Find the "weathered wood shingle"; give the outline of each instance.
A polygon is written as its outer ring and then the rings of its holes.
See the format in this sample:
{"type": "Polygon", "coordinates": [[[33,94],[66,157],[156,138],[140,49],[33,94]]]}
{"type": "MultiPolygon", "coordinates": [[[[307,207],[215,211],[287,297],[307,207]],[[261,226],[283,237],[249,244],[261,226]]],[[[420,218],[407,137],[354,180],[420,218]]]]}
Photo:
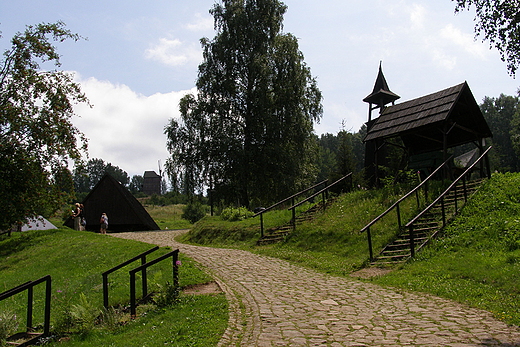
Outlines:
{"type": "Polygon", "coordinates": [[[364,141],[369,141],[377,139],[386,139],[400,136],[407,147],[411,148],[413,152],[421,152],[435,150],[443,147],[444,137],[446,134],[447,146],[450,147],[492,136],[489,128],[466,82],[460,84],[435,93],[385,108],[381,115],[376,119],[368,131],[364,141]]]}

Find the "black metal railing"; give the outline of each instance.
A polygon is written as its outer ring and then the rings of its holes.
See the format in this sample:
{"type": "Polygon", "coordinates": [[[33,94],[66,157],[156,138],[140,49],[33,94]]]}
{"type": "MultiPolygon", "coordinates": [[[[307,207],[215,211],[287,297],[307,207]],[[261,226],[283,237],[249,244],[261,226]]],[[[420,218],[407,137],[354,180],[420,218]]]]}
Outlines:
{"type": "Polygon", "coordinates": [[[415,196],[417,203],[417,207],[419,210],[421,205],[420,198],[420,189],[424,187],[424,202],[428,201],[429,187],[429,183],[442,168],[446,167],[451,160],[452,160],[453,156],[451,156],[438,167],[427,177],[415,187],[402,197],[394,203],[382,213],[370,222],[364,227],[359,231],[362,233],[366,231],[368,244],[369,249],[370,261],[373,261],[373,250],[371,232],[371,227],[385,216],[395,209],[397,216],[397,220],[399,229],[402,228],[402,217],[400,208],[400,204],[404,202],[407,199],[415,194],[415,196]]]}
{"type": "MultiPolygon", "coordinates": [[[[454,215],[458,214],[458,198],[457,185],[462,179],[463,187],[463,196],[465,203],[468,198],[466,182],[466,177],[468,177],[474,167],[484,159],[492,147],[490,145],[476,161],[472,164],[446,188],[446,190],[442,193],[430,204],[406,224],[405,227],[409,229],[409,237],[411,257],[415,257],[414,232],[414,224],[435,206],[440,202],[441,206],[442,222],[442,227],[445,227],[447,222],[447,216],[444,198],[453,190],[454,192],[454,215]]],[[[490,176],[490,172],[488,172],[488,179],[490,176]]]]}
{"type": "MultiPolygon", "coordinates": [[[[155,247],[136,256],[102,273],[103,281],[103,304],[105,308],[108,308],[109,303],[108,290],[109,283],[108,280],[108,275],[115,271],[140,259],[141,259],[141,265],[146,264],[146,256],[151,253],[159,249],[156,245],[155,247]]],[[[147,285],[146,272],[144,269],[142,272],[142,284],[143,296],[147,296],[147,285]]]]}
{"type": "Polygon", "coordinates": [[[264,235],[264,225],[263,214],[270,211],[279,206],[288,202],[289,201],[291,201],[291,205],[294,205],[295,201],[295,199],[304,194],[312,190],[317,188],[322,185],[326,184],[329,180],[325,180],[323,181],[318,183],[289,197],[282,200],[278,202],[267,208],[263,209],[254,215],[253,216],[253,217],[260,216],[260,223],[261,237],[265,236],[264,235]]]}
{"type": "MultiPolygon", "coordinates": [[[[129,271],[130,279],[130,308],[132,317],[136,317],[136,309],[137,305],[136,300],[136,292],[135,281],[136,273],[140,271],[146,273],[147,268],[170,257],[172,258],[172,270],[173,284],[176,288],[179,285],[178,280],[178,263],[177,265],[179,249],[177,249],[157,258],[138,267],[134,269],[129,271]]],[[[143,277],[143,282],[146,283],[146,276],[143,277]]],[[[143,300],[146,295],[145,295],[143,291],[143,300]]]]}
{"type": "MultiPolygon", "coordinates": [[[[22,343],[15,345],[20,346],[27,346],[36,342],[37,339],[49,335],[50,331],[51,300],[51,284],[52,280],[50,275],[47,275],[35,281],[29,281],[0,294],[0,301],[8,298],[27,290],[28,294],[27,303],[27,313],[26,332],[22,334],[25,336],[23,337],[32,336],[31,338],[22,343]],[[44,282],[46,283],[45,292],[44,320],[43,327],[43,333],[33,333],[34,329],[33,324],[33,318],[34,286],[35,286],[44,282]]],[[[13,336],[20,335],[17,334],[13,336]]]]}
{"type": "Polygon", "coordinates": [[[350,178],[350,189],[352,189],[352,172],[351,172],[327,186],[303,200],[295,204],[288,208],[292,213],[293,231],[296,227],[296,208],[320,195],[322,196],[322,203],[325,208],[325,203],[328,198],[328,193],[332,187],[334,187],[348,178],[350,178]]]}

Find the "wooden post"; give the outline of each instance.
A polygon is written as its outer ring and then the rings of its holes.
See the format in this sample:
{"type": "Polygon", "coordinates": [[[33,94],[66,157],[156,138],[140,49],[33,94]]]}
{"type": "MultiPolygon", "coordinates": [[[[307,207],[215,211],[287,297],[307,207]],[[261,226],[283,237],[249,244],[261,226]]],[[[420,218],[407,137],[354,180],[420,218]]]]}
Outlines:
{"type": "Polygon", "coordinates": [[[367,237],[369,250],[369,254],[370,262],[372,262],[374,260],[373,255],[372,243],[371,236],[370,227],[366,229],[367,233],[367,237]]]}

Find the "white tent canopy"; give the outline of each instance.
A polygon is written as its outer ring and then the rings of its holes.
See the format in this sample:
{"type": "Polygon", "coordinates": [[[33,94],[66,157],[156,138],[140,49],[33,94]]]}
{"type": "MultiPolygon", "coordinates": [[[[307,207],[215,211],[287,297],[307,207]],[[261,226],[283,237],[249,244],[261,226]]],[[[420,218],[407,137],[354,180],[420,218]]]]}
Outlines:
{"type": "Polygon", "coordinates": [[[53,224],[43,217],[39,216],[35,218],[27,218],[26,223],[22,226],[21,231],[38,230],[42,230],[57,229],[57,227],[53,225],[53,224]]]}

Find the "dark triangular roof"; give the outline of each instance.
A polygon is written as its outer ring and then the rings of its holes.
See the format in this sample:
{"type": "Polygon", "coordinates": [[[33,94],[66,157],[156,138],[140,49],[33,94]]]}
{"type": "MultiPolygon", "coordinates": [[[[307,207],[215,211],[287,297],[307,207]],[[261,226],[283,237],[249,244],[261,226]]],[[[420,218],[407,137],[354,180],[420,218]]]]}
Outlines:
{"type": "MultiPolygon", "coordinates": [[[[87,222],[87,230],[99,230],[101,213],[106,213],[109,219],[109,225],[108,229],[111,231],[134,231],[159,230],[159,227],[140,203],[125,187],[111,176],[106,174],[91,191],[87,196],[83,202],[85,209],[85,215],[87,222]]],[[[72,228],[74,224],[70,218],[65,224],[72,228]]]]}
{"type": "Polygon", "coordinates": [[[411,149],[411,153],[417,153],[443,149],[444,134],[446,133],[447,147],[451,147],[493,136],[466,82],[463,83],[429,95],[385,108],[381,115],[376,119],[368,130],[364,141],[390,138],[400,136],[407,148],[411,149]]]}
{"type": "Polygon", "coordinates": [[[363,99],[363,101],[368,103],[375,104],[381,107],[387,104],[391,103],[400,98],[400,96],[390,91],[387,83],[382,71],[382,67],[380,62],[378,75],[372,93],[363,99]]]}

